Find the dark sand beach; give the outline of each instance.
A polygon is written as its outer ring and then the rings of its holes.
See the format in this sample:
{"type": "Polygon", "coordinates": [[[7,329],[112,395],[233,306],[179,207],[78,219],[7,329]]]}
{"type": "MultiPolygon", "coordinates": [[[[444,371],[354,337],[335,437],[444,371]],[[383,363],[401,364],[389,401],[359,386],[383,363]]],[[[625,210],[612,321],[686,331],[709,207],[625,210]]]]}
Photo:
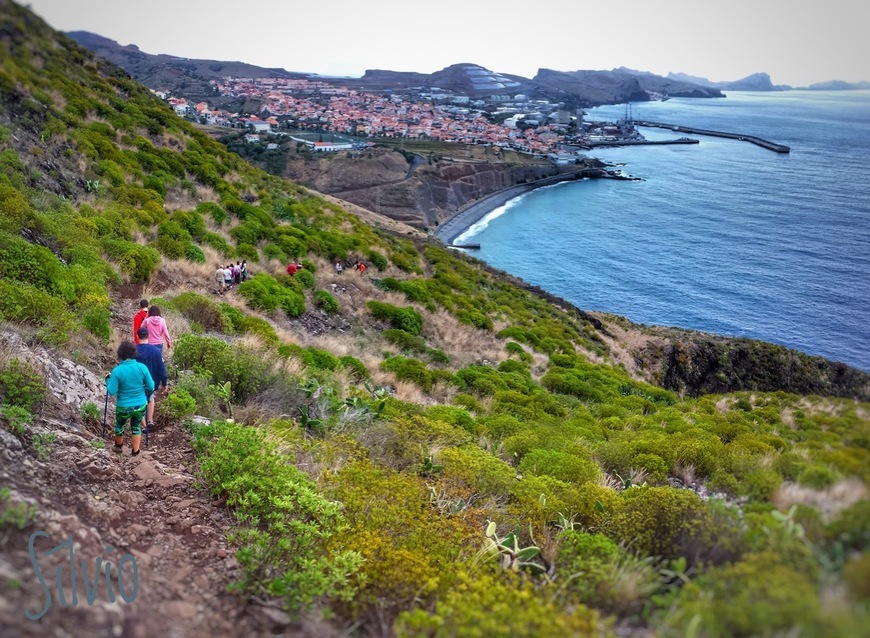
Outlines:
{"type": "Polygon", "coordinates": [[[536,181],[518,185],[495,192],[471,203],[462,208],[439,225],[432,234],[445,244],[449,245],[453,243],[455,239],[490,212],[522,194],[536,189],[566,181],[572,181],[587,178],[601,178],[626,179],[622,176],[599,167],[585,169],[575,172],[564,173],[541,179],[536,181]]]}

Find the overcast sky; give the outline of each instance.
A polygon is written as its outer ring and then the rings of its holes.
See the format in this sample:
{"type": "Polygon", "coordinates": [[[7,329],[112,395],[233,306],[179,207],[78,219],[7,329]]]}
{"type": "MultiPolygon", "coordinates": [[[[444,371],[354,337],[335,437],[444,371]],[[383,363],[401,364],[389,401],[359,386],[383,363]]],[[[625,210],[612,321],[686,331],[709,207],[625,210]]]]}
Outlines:
{"type": "Polygon", "coordinates": [[[30,8],[60,31],[87,30],[117,41],[122,45],[135,44],[144,52],[173,54],[184,57],[243,62],[301,72],[359,77],[369,68],[430,73],[456,63],[475,63],[497,72],[532,78],[540,67],[563,71],[625,67],[661,74],[682,72],[716,81],[738,79],[755,72],[768,72],[774,83],[801,86],[827,80],[870,81],[870,4],[864,0],[826,0],[820,4],[786,0],[625,0],[592,3],[574,0],[514,3],[478,0],[439,0],[432,2],[381,0],[262,0],[238,3],[185,0],[29,0],[30,8]]]}

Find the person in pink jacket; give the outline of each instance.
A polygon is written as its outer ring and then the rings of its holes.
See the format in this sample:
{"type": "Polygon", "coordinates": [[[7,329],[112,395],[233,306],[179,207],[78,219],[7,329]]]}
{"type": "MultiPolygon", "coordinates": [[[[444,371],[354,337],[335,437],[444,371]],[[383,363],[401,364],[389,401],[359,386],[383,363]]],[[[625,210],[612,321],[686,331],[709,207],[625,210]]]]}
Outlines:
{"type": "Polygon", "coordinates": [[[172,346],[171,339],[164,319],[162,318],[160,308],[153,304],[149,309],[148,316],[143,320],[142,325],[148,329],[148,343],[157,347],[162,351],[164,340],[169,350],[172,346]]]}

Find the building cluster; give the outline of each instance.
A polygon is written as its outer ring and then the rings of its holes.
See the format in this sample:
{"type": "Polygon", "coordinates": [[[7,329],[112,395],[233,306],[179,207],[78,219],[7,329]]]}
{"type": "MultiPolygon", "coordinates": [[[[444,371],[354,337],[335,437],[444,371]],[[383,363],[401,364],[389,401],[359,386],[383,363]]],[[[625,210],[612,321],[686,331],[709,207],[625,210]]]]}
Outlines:
{"type": "MultiPolygon", "coordinates": [[[[221,96],[253,98],[263,102],[259,116],[241,117],[237,114],[210,109],[206,102],[191,104],[182,98],[166,97],[169,103],[180,116],[196,118],[203,123],[252,129],[251,140],[260,132],[276,132],[282,128],[330,132],[364,138],[395,138],[424,139],[467,144],[480,144],[534,154],[565,158],[566,148],[582,146],[584,134],[598,136],[612,134],[599,126],[583,125],[581,112],[575,113],[544,100],[532,101],[522,94],[512,96],[498,95],[485,100],[476,100],[441,89],[410,90],[402,95],[388,91],[379,94],[363,92],[315,80],[262,78],[225,78],[212,83],[221,96]]],[[[344,145],[320,142],[310,144],[314,150],[341,150],[344,145]]]]}

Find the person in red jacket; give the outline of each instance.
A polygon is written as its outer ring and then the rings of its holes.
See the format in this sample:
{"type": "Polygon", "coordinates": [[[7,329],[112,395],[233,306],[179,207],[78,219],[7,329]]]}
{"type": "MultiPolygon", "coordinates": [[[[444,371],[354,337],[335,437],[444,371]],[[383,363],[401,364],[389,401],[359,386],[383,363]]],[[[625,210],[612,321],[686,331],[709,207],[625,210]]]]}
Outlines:
{"type": "Polygon", "coordinates": [[[288,275],[292,276],[296,274],[297,269],[297,265],[292,261],[288,264],[287,269],[287,271],[288,275]]]}
{"type": "Polygon", "coordinates": [[[134,316],[133,321],[133,344],[140,344],[138,332],[144,319],[148,316],[148,311],[149,303],[147,299],[141,299],[139,303],[140,309],[134,316]]]}

